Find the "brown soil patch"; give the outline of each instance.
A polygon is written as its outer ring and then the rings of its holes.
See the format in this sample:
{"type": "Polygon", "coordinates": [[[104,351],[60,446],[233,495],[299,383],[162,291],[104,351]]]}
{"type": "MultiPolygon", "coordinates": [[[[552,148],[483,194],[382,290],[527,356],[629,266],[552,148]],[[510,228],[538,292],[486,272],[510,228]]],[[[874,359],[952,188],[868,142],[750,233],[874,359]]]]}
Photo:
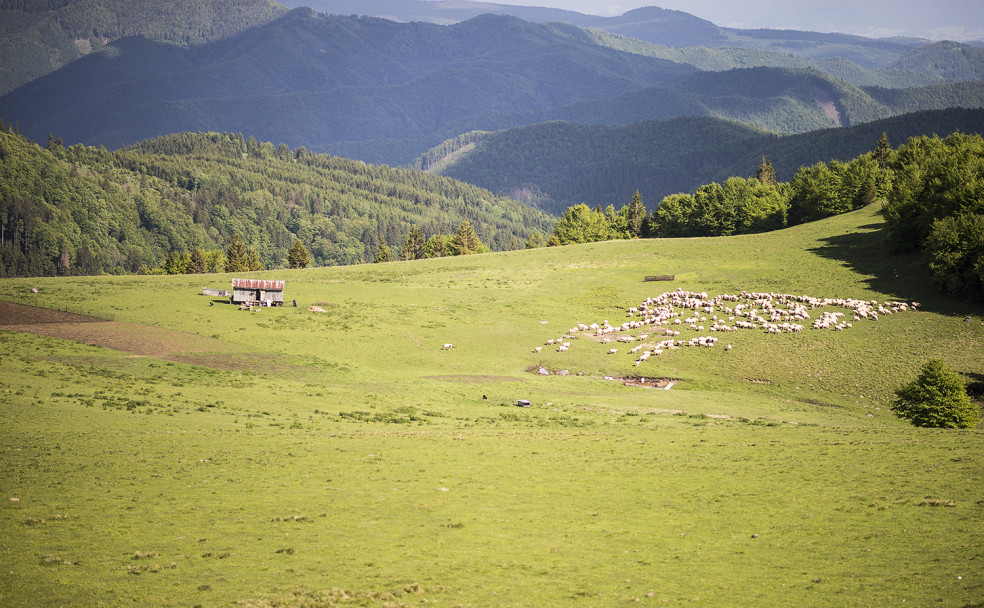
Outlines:
{"type": "Polygon", "coordinates": [[[819,86],[814,85],[813,90],[816,100],[826,116],[838,127],[843,127],[841,115],[835,100],[829,91],[819,86]]]}
{"type": "Polygon", "coordinates": [[[74,341],[104,347],[137,355],[162,357],[168,354],[194,352],[227,352],[244,351],[243,347],[214,339],[162,328],[119,322],[105,322],[55,322],[8,325],[0,325],[4,329],[29,333],[74,341]]]}
{"type": "Polygon", "coordinates": [[[107,321],[92,317],[22,304],[0,301],[0,328],[79,342],[113,349],[138,355],[164,358],[163,355],[179,353],[217,353],[245,352],[243,347],[220,340],[162,328],[121,322],[107,321]]]}
{"type": "Polygon", "coordinates": [[[624,378],[624,386],[655,388],[665,389],[669,386],[671,386],[677,382],[676,380],[667,378],[624,378]]]}
{"type": "MultiPolygon", "coordinates": [[[[249,352],[246,347],[216,339],[168,329],[130,323],[106,321],[96,318],[32,306],[0,301],[0,329],[29,333],[104,347],[138,356],[147,356],[159,359],[229,371],[248,372],[306,377],[314,372],[313,368],[291,363],[281,355],[249,352]]],[[[91,358],[70,358],[58,359],[70,363],[95,364],[91,358]]]]}
{"type": "Polygon", "coordinates": [[[88,316],[34,306],[15,303],[0,300],[0,326],[51,323],[84,323],[107,322],[102,319],[88,316]]]}

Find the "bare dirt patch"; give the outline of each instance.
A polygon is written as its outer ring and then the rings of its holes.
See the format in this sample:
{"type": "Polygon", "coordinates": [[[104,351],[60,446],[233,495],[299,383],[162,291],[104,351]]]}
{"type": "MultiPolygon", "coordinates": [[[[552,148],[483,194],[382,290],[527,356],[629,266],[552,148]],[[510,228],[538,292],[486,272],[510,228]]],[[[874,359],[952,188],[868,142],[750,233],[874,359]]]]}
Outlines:
{"type": "Polygon", "coordinates": [[[197,352],[233,352],[246,350],[243,347],[219,340],[167,329],[120,322],[105,322],[53,322],[10,324],[0,325],[4,329],[29,333],[74,341],[113,349],[138,355],[162,357],[167,354],[197,352]]]}
{"type": "Polygon", "coordinates": [[[106,322],[105,320],[89,316],[34,306],[4,301],[0,300],[0,326],[31,324],[60,323],[99,323],[106,322]]]}
{"type": "Polygon", "coordinates": [[[829,91],[819,86],[814,85],[813,91],[818,104],[828,118],[838,127],[843,126],[841,115],[835,100],[829,91]]]}
{"type": "Polygon", "coordinates": [[[94,345],[132,354],[227,371],[304,376],[314,373],[313,368],[292,363],[281,355],[251,352],[245,347],[221,340],[163,328],[122,322],[108,321],[92,317],[32,306],[0,301],[0,329],[29,333],[94,345]]]}
{"type": "Polygon", "coordinates": [[[623,382],[625,386],[653,388],[666,389],[673,386],[678,380],[670,378],[635,377],[614,378],[623,382]]]}

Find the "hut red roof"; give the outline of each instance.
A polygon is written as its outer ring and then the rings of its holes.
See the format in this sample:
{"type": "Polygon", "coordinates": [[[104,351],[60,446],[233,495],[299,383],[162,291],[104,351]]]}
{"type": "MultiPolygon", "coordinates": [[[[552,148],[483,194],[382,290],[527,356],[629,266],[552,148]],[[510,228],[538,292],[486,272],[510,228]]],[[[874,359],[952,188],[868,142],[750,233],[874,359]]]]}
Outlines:
{"type": "Polygon", "coordinates": [[[268,290],[284,290],[285,281],[271,280],[245,279],[239,279],[235,278],[231,280],[233,288],[255,289],[268,290]]]}

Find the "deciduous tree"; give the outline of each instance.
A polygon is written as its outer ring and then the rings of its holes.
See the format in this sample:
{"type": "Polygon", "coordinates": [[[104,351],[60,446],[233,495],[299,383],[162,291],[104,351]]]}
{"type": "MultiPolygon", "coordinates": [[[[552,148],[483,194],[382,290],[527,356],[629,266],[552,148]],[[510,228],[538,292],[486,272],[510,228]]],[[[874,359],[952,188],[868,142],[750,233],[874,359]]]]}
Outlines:
{"type": "Polygon", "coordinates": [[[526,249],[530,249],[544,247],[546,244],[543,234],[537,230],[531,233],[528,238],[525,247],[526,249]]]}

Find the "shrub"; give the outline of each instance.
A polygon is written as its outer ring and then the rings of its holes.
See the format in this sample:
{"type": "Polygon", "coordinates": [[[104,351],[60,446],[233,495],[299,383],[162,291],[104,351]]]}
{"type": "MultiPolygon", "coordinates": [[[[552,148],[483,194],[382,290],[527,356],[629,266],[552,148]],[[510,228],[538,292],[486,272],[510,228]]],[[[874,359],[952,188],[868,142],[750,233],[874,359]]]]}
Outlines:
{"type": "Polygon", "coordinates": [[[916,426],[946,428],[971,428],[977,424],[981,416],[980,410],[970,399],[961,378],[941,360],[931,360],[924,367],[916,380],[896,391],[897,398],[890,407],[900,417],[909,421],[916,426]]]}

